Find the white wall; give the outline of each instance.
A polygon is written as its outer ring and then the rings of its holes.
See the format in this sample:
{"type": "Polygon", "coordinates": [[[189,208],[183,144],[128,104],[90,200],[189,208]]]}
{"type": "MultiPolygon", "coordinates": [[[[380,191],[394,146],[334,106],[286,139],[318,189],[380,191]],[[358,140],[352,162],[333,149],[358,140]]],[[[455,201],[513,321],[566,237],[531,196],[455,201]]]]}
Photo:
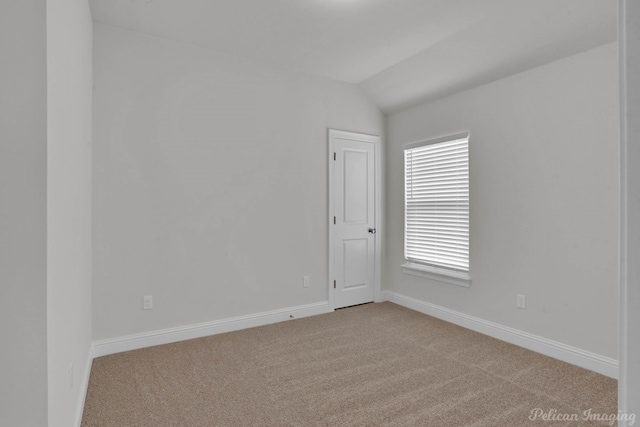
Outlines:
{"type": "Polygon", "coordinates": [[[47,426],[46,267],[46,65],[46,2],[41,0],[24,2],[0,2],[0,107],[0,426],[47,426]]]}
{"type": "Polygon", "coordinates": [[[617,359],[618,315],[618,140],[618,74],[616,44],[610,44],[508,78],[390,116],[387,131],[387,252],[383,282],[388,290],[612,358],[617,359]],[[470,264],[473,283],[469,289],[403,274],[400,267],[403,261],[403,144],[456,132],[470,130],[471,230],[470,264]],[[516,309],[516,294],[526,294],[527,310],[516,309]]]}
{"type": "Polygon", "coordinates": [[[47,289],[49,426],[72,426],[81,411],[85,391],[84,386],[90,367],[90,352],[92,339],[91,316],[91,194],[92,46],[92,21],[87,0],[57,0],[47,2],[47,150],[47,289]],[[69,369],[73,364],[73,384],[70,388],[69,369]]]}
{"type": "MultiPolygon", "coordinates": [[[[620,355],[619,408],[625,414],[635,413],[640,416],[640,337],[638,333],[640,321],[640,142],[638,137],[640,130],[640,3],[635,1],[619,0],[620,19],[619,23],[621,87],[620,95],[621,121],[621,243],[620,279],[621,283],[620,308],[621,330],[620,355]]],[[[628,425],[620,421],[620,426],[628,425]]]]}
{"type": "Polygon", "coordinates": [[[381,135],[383,118],[378,109],[353,86],[282,70],[264,63],[98,24],[94,25],[94,52],[93,251],[94,339],[101,339],[318,302],[327,300],[327,127],[381,135]],[[142,311],[142,295],[153,295],[154,309],[142,311]],[[311,288],[302,288],[303,275],[311,275],[311,288]]]}

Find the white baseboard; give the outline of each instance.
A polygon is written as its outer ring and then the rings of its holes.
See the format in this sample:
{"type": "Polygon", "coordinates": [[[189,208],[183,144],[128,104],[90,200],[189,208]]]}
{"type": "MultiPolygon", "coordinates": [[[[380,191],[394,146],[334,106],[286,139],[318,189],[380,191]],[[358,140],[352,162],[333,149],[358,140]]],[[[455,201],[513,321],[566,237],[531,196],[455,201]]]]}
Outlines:
{"type": "Polygon", "coordinates": [[[88,352],[87,357],[87,361],[85,365],[85,369],[80,383],[81,389],[79,393],[78,401],[76,409],[75,427],[81,427],[82,418],[87,394],[90,376],[94,354],[93,352],[94,350],[92,345],[88,352]]]}
{"type": "Polygon", "coordinates": [[[449,322],[515,345],[525,348],[607,376],[616,379],[618,378],[618,360],[609,358],[574,347],[502,325],[475,317],[443,307],[399,294],[391,291],[382,291],[383,300],[392,302],[405,307],[449,322]]]}
{"type": "Polygon", "coordinates": [[[96,357],[153,346],[165,344],[212,335],[280,322],[294,318],[299,318],[322,314],[329,312],[329,302],[321,302],[248,315],[189,325],[101,340],[93,341],[93,356],[96,357]]]}

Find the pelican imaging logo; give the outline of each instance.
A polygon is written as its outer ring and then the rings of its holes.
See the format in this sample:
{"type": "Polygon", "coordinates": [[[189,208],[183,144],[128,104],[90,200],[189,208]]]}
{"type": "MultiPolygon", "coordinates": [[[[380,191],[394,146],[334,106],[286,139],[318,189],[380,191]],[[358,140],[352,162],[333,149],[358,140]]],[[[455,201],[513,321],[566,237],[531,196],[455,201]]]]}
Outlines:
{"type": "Polygon", "coordinates": [[[545,411],[541,407],[532,409],[528,418],[532,421],[553,421],[551,422],[581,421],[608,422],[609,425],[613,425],[619,421],[626,421],[628,426],[633,426],[635,422],[635,414],[633,413],[627,414],[620,411],[617,413],[599,413],[590,408],[585,410],[580,413],[575,413],[561,412],[556,409],[549,409],[545,411]]]}

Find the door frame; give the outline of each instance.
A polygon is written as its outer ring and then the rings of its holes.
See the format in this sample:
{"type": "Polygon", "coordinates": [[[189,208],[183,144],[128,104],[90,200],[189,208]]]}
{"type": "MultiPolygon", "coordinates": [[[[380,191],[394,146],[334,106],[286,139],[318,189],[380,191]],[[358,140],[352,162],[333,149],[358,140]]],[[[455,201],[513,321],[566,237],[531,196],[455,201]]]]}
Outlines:
{"type": "Polygon", "coordinates": [[[328,247],[329,267],[327,288],[328,294],[329,311],[335,311],[335,291],[333,285],[335,277],[335,231],[333,220],[335,213],[335,205],[334,201],[335,193],[335,163],[334,159],[335,145],[335,139],[345,139],[374,144],[375,161],[374,166],[375,199],[374,204],[376,233],[375,237],[374,302],[381,302],[381,252],[384,233],[381,229],[383,224],[382,201],[382,182],[382,157],[381,136],[334,129],[328,128],[328,174],[329,178],[328,205],[329,209],[327,221],[328,227],[328,247]]]}

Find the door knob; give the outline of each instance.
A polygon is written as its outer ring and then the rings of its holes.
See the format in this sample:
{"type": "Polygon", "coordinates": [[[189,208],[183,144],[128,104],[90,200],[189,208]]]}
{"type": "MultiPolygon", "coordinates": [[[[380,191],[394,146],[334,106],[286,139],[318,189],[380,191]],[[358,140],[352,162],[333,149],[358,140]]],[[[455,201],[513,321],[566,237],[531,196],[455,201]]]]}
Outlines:
{"type": "Polygon", "coordinates": [[[369,228],[369,233],[374,234],[376,234],[376,229],[374,228],[369,228]]]}

